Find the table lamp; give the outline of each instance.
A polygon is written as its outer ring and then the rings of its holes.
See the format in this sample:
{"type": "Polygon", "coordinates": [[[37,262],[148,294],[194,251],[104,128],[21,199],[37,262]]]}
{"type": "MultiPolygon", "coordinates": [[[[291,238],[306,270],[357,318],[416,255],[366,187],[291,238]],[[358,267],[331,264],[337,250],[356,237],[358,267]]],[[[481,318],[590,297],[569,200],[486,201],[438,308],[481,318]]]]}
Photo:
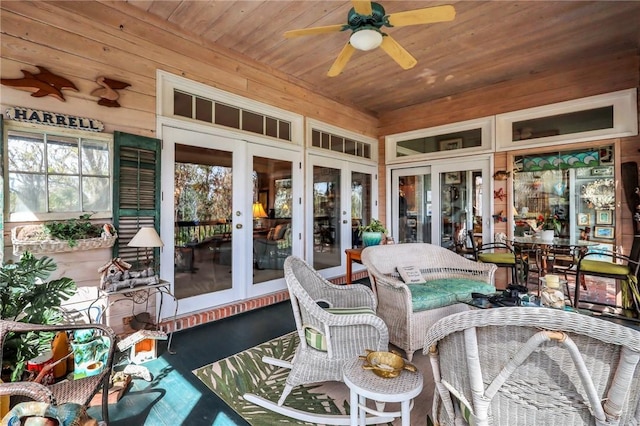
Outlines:
{"type": "MultiPolygon", "coordinates": [[[[136,247],[145,248],[146,260],[146,268],[150,268],[149,248],[163,247],[163,243],[155,229],[152,227],[141,227],[131,240],[127,245],[131,247],[136,247]]],[[[152,271],[155,273],[155,266],[152,271]]]]}
{"type": "Polygon", "coordinates": [[[253,203],[252,209],[252,213],[253,217],[255,220],[254,228],[260,228],[261,222],[262,219],[268,217],[263,206],[261,202],[257,201],[253,203]]]}

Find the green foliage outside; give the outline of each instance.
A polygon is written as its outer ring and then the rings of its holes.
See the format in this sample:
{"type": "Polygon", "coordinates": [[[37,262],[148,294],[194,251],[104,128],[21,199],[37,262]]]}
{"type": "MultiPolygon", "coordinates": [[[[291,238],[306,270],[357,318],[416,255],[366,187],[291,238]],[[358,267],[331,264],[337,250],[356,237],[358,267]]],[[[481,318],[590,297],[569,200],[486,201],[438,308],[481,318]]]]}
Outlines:
{"type": "MultiPolygon", "coordinates": [[[[36,258],[30,252],[25,252],[17,263],[5,263],[0,270],[0,319],[39,324],[60,324],[63,318],[60,308],[63,301],[67,300],[76,292],[76,284],[72,279],[64,277],[54,280],[46,281],[57,268],[56,263],[49,257],[36,258]]],[[[51,349],[51,342],[54,333],[35,333],[31,332],[18,335],[10,335],[4,343],[4,349],[2,357],[3,365],[3,373],[7,366],[11,371],[11,381],[20,380],[26,368],[27,361],[51,349]]]]}

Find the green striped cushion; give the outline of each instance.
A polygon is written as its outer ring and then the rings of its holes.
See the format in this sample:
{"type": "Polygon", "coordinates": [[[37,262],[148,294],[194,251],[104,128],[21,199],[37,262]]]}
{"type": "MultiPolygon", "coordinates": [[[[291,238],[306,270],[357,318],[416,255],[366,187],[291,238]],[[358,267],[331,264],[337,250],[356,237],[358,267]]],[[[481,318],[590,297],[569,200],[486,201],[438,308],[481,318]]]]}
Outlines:
{"type": "Polygon", "coordinates": [[[321,332],[314,328],[309,327],[305,327],[305,339],[308,345],[313,348],[320,351],[326,352],[327,350],[326,344],[326,340],[324,336],[321,332]]]}
{"type": "Polygon", "coordinates": [[[339,315],[360,314],[371,314],[375,315],[375,311],[368,307],[333,307],[329,308],[324,309],[330,313],[339,315]]]}
{"type": "Polygon", "coordinates": [[[605,261],[592,260],[584,259],[581,263],[581,272],[587,273],[590,272],[602,273],[616,275],[628,275],[630,271],[629,266],[605,261]]]}
{"type": "Polygon", "coordinates": [[[485,263],[508,264],[515,264],[515,257],[513,253],[478,253],[478,261],[485,263]]]}
{"type": "MultiPolygon", "coordinates": [[[[317,350],[326,352],[327,350],[325,337],[323,333],[313,327],[307,326],[304,328],[305,332],[305,340],[309,346],[317,350]]],[[[338,307],[326,308],[327,312],[338,315],[365,314],[371,314],[375,315],[375,311],[368,307],[346,307],[342,308],[338,307]]]]}

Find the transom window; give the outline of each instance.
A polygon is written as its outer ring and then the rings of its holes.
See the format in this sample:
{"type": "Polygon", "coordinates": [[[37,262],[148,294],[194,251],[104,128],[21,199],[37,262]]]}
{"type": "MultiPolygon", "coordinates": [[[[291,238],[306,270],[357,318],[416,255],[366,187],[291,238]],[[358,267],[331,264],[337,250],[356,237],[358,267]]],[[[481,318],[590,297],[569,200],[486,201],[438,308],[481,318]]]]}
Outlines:
{"type": "Polygon", "coordinates": [[[71,136],[42,132],[34,132],[10,129],[7,133],[7,166],[8,204],[11,220],[26,220],[41,219],[42,214],[55,213],[95,213],[111,211],[111,154],[109,141],[75,136],[71,136]]]}

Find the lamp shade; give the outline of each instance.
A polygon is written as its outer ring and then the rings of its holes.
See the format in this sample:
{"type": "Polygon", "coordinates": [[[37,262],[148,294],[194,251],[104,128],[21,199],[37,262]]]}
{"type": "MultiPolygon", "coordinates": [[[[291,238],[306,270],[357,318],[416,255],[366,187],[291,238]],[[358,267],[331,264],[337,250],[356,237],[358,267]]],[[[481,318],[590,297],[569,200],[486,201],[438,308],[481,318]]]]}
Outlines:
{"type": "Polygon", "coordinates": [[[258,202],[254,202],[253,206],[252,207],[252,212],[253,218],[257,219],[258,218],[264,218],[268,217],[266,213],[262,204],[262,203],[258,202]]]}
{"type": "Polygon", "coordinates": [[[382,42],[382,34],[378,31],[371,29],[363,29],[353,33],[350,38],[350,44],[356,49],[363,51],[367,51],[372,50],[378,47],[382,42]]]}
{"type": "Polygon", "coordinates": [[[163,243],[155,229],[152,227],[141,227],[135,235],[127,245],[131,247],[163,247],[163,243]]]}

